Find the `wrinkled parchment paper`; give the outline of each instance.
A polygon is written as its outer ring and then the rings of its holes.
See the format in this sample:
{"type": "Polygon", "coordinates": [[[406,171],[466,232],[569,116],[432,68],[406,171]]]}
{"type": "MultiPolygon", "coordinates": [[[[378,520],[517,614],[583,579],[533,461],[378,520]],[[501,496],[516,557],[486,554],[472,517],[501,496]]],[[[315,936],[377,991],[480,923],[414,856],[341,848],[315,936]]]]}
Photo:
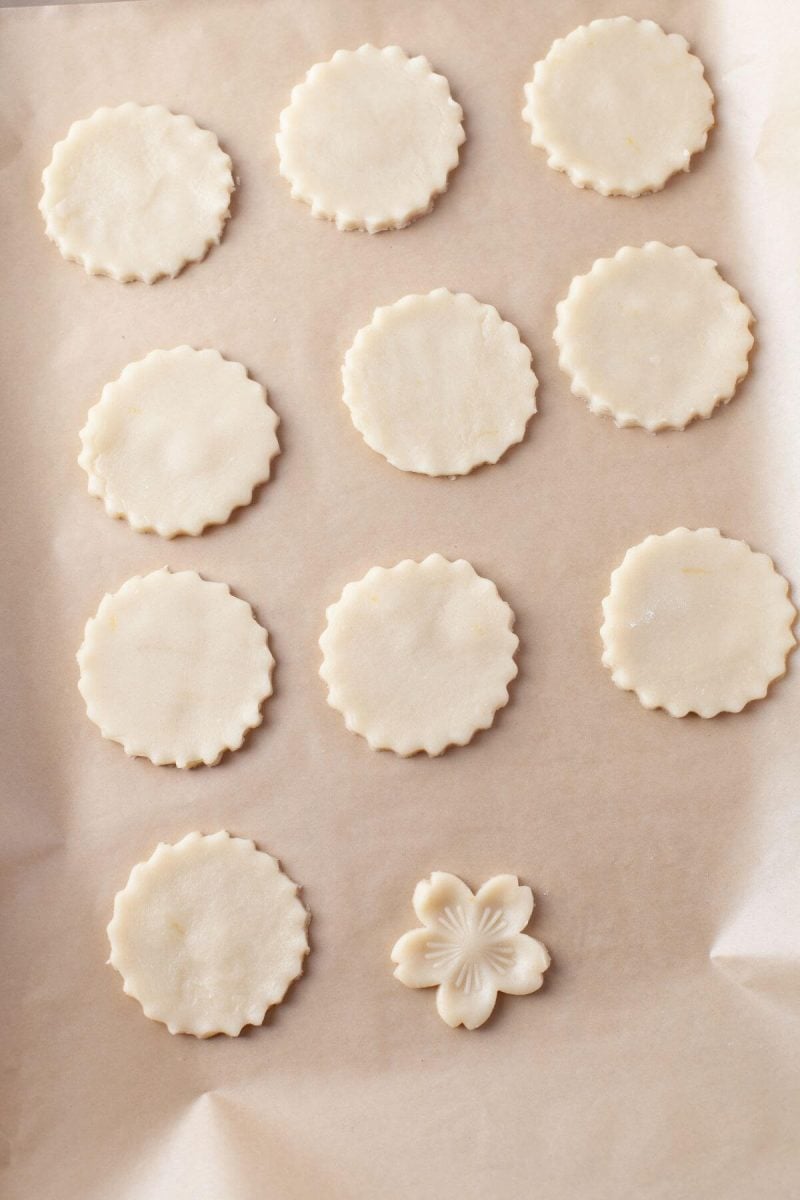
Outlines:
{"type": "Polygon", "coordinates": [[[426,1200],[786,1200],[800,1195],[798,1064],[798,816],[800,669],[743,714],[705,722],[646,711],[600,667],[600,606],[612,568],[646,533],[711,524],[773,555],[780,570],[800,585],[799,389],[800,229],[800,18],[793,0],[633,0],[624,9],[685,34],[704,61],[719,103],[708,151],[660,194],[632,201],[578,191],[533,149],[521,117],[522,85],[553,39],[584,20],[621,11],[611,0],[396,0],[149,0],[0,13],[2,160],[2,516],[4,529],[3,964],[6,1117],[2,1193],[9,1200],[426,1200]],[[300,882],[313,915],[308,971],[262,1030],[201,1043],[146,1020],[105,961],[112,900],[134,863],[193,828],[252,836],[300,882]],[[326,605],[369,567],[435,551],[466,558],[496,583],[517,614],[520,676],[493,729],[435,762],[373,753],[326,704],[317,644],[326,605]],[[75,651],[104,591],[164,563],[228,582],[268,628],[279,666],[263,726],[217,768],[182,772],[128,759],[88,722],[76,685],[75,651]],[[621,432],[570,395],[551,339],[555,304],[595,257],[650,239],[686,244],[717,261],[759,318],[751,373],[728,408],[683,433],[621,432]],[[269,390],[284,447],[272,480],[226,528],[168,543],[108,519],[77,465],[78,432],[104,383],[151,349],[187,342],[242,361],[269,390]],[[340,359],[375,306],[443,284],[497,305],[533,349],[541,405],[525,440],[498,465],[454,482],[403,475],[365,447],[340,399],[340,359]],[[466,111],[467,144],[448,193],[411,229],[369,237],[314,220],[278,175],[274,131],[291,89],[312,63],[368,40],[428,55],[466,111]],[[182,111],[217,133],[241,180],[222,245],[175,280],[123,286],[62,261],[37,212],[41,171],[72,120],[129,99],[182,111]],[[475,886],[495,872],[517,872],[538,899],[531,931],[550,947],[554,963],[540,994],[500,1000],[492,1022],[475,1033],[448,1030],[435,1014],[433,993],[408,991],[392,978],[389,948],[413,922],[411,889],[432,868],[457,872],[475,886]]]}

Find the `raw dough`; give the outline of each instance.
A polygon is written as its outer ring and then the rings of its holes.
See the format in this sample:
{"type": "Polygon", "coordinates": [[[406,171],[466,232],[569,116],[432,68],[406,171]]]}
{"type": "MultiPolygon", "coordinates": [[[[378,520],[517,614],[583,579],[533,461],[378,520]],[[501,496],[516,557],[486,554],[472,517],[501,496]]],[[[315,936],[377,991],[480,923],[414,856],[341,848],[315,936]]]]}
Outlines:
{"type": "Polygon", "coordinates": [[[396,45],[381,49],[364,44],[356,51],[338,50],[330,61],[313,65],[303,82],[293,88],[290,106],[282,112],[276,140],[280,156],[280,172],[292,185],[292,195],[310,205],[314,216],[334,220],[340,230],[364,229],[370,232],[403,227],[432,208],[434,197],[447,189],[447,175],[458,163],[458,148],[464,140],[461,107],[452,100],[447,79],[434,73],[424,56],[410,58],[396,45]]]}
{"type": "Polygon", "coordinates": [[[256,622],[250,605],[231,594],[226,584],[202,580],[194,571],[171,572],[166,567],[143,577],[132,577],[114,594],[105,594],[96,615],[87,622],[84,641],[77,655],[80,668],[79,687],[90,717],[105,738],[121,743],[128,755],[145,757],[157,765],[172,764],[182,768],[217,763],[225,750],[239,749],[247,731],[261,724],[261,704],[272,693],[271,674],[274,661],[267,645],[267,632],[256,622]]]}
{"type": "Polygon", "coordinates": [[[693,712],[709,719],[721,712],[739,712],[749,701],[764,697],[771,681],[785,674],[787,654],[795,643],[792,628],[796,613],[788,598],[788,585],[766,554],[753,552],[744,542],[722,537],[718,530],[678,528],[663,536],[652,535],[628,551],[621,565],[612,573],[610,594],[603,602],[603,661],[618,688],[633,690],[645,708],[662,707],[677,718],[693,712]]]}
{"type": "Polygon", "coordinates": [[[279,420],[267,403],[264,388],[249,377],[243,365],[225,360],[216,350],[181,347],[171,350],[156,350],[125,368],[118,380],[105,385],[100,402],[90,410],[86,427],[80,432],[83,448],[78,461],[89,476],[89,493],[102,498],[109,516],[125,518],[137,531],[154,531],[167,539],[182,533],[198,535],[206,525],[225,523],[234,508],[250,503],[254,487],[270,477],[270,460],[279,450],[275,429],[279,420]]]}
{"type": "Polygon", "coordinates": [[[539,989],[551,960],[546,949],[538,940],[521,932],[529,923],[534,905],[531,888],[519,885],[516,875],[499,875],[488,880],[475,895],[457,876],[436,871],[416,886],[412,903],[422,926],[406,933],[396,943],[390,956],[397,966],[393,974],[407,986],[415,988],[438,986],[436,1002],[439,1015],[451,1028],[462,1024],[470,1030],[484,1024],[494,1009],[498,991],[516,995],[527,995],[539,989]]]}
{"type": "Polygon", "coordinates": [[[162,106],[143,107],[130,102],[115,108],[100,107],[90,118],[72,123],[66,138],[55,145],[50,163],[43,173],[44,192],[39,207],[45,219],[47,236],[55,242],[64,258],[80,263],[89,274],[104,274],[122,282],[140,280],[150,283],[161,276],[176,276],[185,264],[202,259],[210,247],[220,241],[234,186],[230,158],[220,148],[215,134],[198,127],[187,115],[174,115],[162,106]]]}
{"type": "Polygon", "coordinates": [[[587,400],[592,412],[611,415],[619,426],[637,425],[654,432],[666,428],[682,429],[695,417],[709,417],[718,403],[729,400],[748,369],[748,355],[754,341],[749,327],[753,316],[735,289],[720,277],[712,260],[700,258],[686,246],[670,247],[651,241],[641,248],[623,247],[613,258],[596,260],[589,273],[573,279],[566,299],[557,306],[557,324],[554,337],[560,351],[559,365],[572,377],[572,393],[587,400]]]}
{"type": "Polygon", "coordinates": [[[713,95],[704,78],[702,63],[690,52],[683,36],[666,33],[651,20],[637,21],[625,16],[596,20],[555,41],[544,60],[535,64],[533,80],[525,86],[526,105],[522,116],[532,126],[531,143],[547,151],[549,167],[565,172],[577,187],[590,187],[603,194],[636,196],[661,189],[672,174],[689,169],[691,155],[705,148],[709,128],[713,125],[713,95]]]}
{"type": "Polygon", "coordinates": [[[490,727],[496,711],[508,702],[508,683],[518,674],[514,656],[519,640],[512,631],[513,611],[499,596],[494,583],[478,575],[466,560],[451,562],[434,553],[420,563],[406,559],[390,569],[374,567],[360,581],[347,584],[338,602],[327,608],[327,626],[319,641],[324,655],[320,675],[329,687],[328,703],[345,717],[347,728],[365,737],[373,749],[390,749],[404,757],[423,750],[432,757],[441,754],[449,744],[465,745],[478,730],[490,727]]]}
{"type": "Polygon", "coordinates": [[[245,1025],[261,1025],[269,1007],[281,1002],[292,982],[301,975],[309,948],[306,931],[310,915],[298,897],[298,889],[271,855],[257,850],[253,842],[222,831],[207,837],[193,831],[175,845],[160,843],[149,859],[133,868],[126,887],[116,895],[108,935],[111,947],[110,964],[122,975],[125,993],[139,1001],[146,1017],[165,1023],[172,1034],[187,1033],[203,1039],[219,1033],[237,1036],[245,1025]]]}
{"type": "Polygon", "coordinates": [[[514,326],[503,321],[496,309],[464,293],[455,295],[442,287],[426,295],[409,295],[392,305],[376,309],[370,324],[360,330],[346,356],[343,367],[344,397],[355,425],[369,446],[401,470],[435,475],[464,475],[481,463],[495,463],[510,446],[522,440],[528,419],[536,410],[535,397],[537,380],[531,368],[531,356],[514,326]]]}

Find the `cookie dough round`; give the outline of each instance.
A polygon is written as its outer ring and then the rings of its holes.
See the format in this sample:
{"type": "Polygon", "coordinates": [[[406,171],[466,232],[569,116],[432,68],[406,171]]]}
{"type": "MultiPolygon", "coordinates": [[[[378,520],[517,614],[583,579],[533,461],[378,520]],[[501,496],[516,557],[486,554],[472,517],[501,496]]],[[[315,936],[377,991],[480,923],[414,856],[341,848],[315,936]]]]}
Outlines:
{"type": "Polygon", "coordinates": [[[225,750],[239,749],[247,731],[261,724],[261,704],[272,693],[271,674],[274,661],[267,645],[267,632],[256,622],[250,604],[232,595],[226,584],[204,580],[194,571],[171,572],[166,567],[143,577],[132,577],[114,594],[105,594],[96,615],[87,622],[84,640],[77,657],[80,668],[79,687],[90,717],[105,738],[120,743],[128,755],[146,757],[156,765],[173,764],[182,768],[217,764],[225,750]]]}
{"type": "Polygon", "coordinates": [[[723,537],[718,530],[677,528],[665,535],[652,535],[628,551],[621,565],[612,573],[610,593],[603,602],[603,664],[611,670],[613,682],[622,689],[633,690],[645,708],[662,708],[678,718],[692,712],[709,719],[722,712],[738,712],[752,700],[765,697],[770,682],[786,673],[786,657],[796,641],[791,629],[797,613],[788,598],[788,585],[767,555],[752,551],[744,542],[723,537]]]}
{"type": "Polygon", "coordinates": [[[122,282],[139,280],[150,283],[163,276],[176,276],[186,264],[202,259],[212,245],[219,243],[234,187],[230,158],[221,150],[215,134],[198,127],[188,115],[174,115],[161,105],[143,107],[131,102],[115,108],[100,107],[90,118],[73,123],[65,139],[55,144],[51,161],[42,176],[44,191],[39,206],[45,219],[47,236],[55,242],[64,258],[80,263],[89,274],[103,274],[122,282]]]}
{"type": "Polygon", "coordinates": [[[291,184],[292,196],[310,204],[314,216],[335,221],[340,230],[362,229],[371,232],[402,228],[432,208],[434,197],[446,190],[448,173],[458,164],[458,148],[464,140],[461,108],[451,97],[447,80],[434,72],[424,56],[409,58],[399,47],[363,45],[356,51],[338,50],[331,60],[312,66],[303,82],[293,88],[290,105],[281,113],[277,144],[280,156],[280,172],[291,184]]]}
{"type": "Polygon", "coordinates": [[[282,1001],[291,983],[301,975],[309,948],[306,931],[310,915],[298,897],[298,887],[282,872],[276,859],[256,848],[253,842],[221,831],[207,837],[193,831],[175,845],[159,844],[150,858],[134,867],[125,888],[116,895],[108,935],[111,947],[110,964],[122,975],[125,993],[138,1000],[146,1017],[166,1024],[171,1034],[184,1033],[203,1039],[221,1033],[236,1037],[245,1025],[261,1025],[268,1009],[282,1001]]]}
{"type": "Polygon", "coordinates": [[[709,417],[720,402],[727,402],[748,370],[748,356],[754,341],[750,328],[753,316],[735,289],[721,278],[712,260],[699,258],[688,246],[671,247],[651,241],[640,248],[624,247],[612,258],[597,260],[588,274],[573,279],[566,299],[559,303],[554,338],[560,350],[559,365],[571,377],[573,393],[587,401],[592,412],[611,415],[619,427],[640,426],[648,430],[683,429],[692,419],[709,417]]]}
{"type": "Polygon", "coordinates": [[[465,294],[454,294],[441,287],[427,295],[409,295],[392,305],[376,309],[370,324],[360,330],[345,357],[343,368],[344,397],[354,424],[369,446],[401,470],[436,476],[464,475],[481,463],[495,463],[511,445],[522,440],[528,420],[535,411],[536,377],[531,367],[531,355],[513,324],[503,321],[496,309],[465,294]]]}
{"type": "Polygon", "coordinates": [[[526,84],[523,117],[531,125],[531,142],[548,153],[548,166],[567,173],[574,186],[592,188],[602,194],[636,196],[661,189],[672,174],[689,169],[691,155],[705,148],[708,131],[713,124],[713,94],[704,78],[702,63],[691,53],[683,36],[666,33],[651,20],[638,21],[623,16],[596,20],[555,41],[544,60],[535,64],[532,82],[526,84]]]}
{"type": "Polygon", "coordinates": [[[182,533],[197,535],[208,525],[225,523],[235,508],[250,503],[254,488],[269,478],[271,460],[279,448],[275,432],[279,419],[266,402],[265,388],[250,378],[242,364],[225,360],[216,350],[185,347],[153,351],[142,360],[128,365],[117,380],[104,386],[101,401],[91,409],[81,436],[83,448],[78,461],[89,477],[89,492],[101,498],[110,517],[125,518],[136,531],[153,531],[168,539],[182,533]]]}
{"type": "Polygon", "coordinates": [[[328,686],[328,703],[344,716],[347,728],[365,738],[373,749],[390,749],[402,757],[422,751],[434,757],[451,745],[468,744],[476,731],[490,727],[496,711],[508,702],[508,683],[518,674],[514,658],[519,640],[512,631],[514,615],[491,581],[479,576],[466,560],[451,562],[434,553],[421,562],[406,560],[389,569],[374,567],[360,581],[347,584],[339,601],[327,608],[327,626],[319,641],[324,655],[320,675],[328,686]]]}

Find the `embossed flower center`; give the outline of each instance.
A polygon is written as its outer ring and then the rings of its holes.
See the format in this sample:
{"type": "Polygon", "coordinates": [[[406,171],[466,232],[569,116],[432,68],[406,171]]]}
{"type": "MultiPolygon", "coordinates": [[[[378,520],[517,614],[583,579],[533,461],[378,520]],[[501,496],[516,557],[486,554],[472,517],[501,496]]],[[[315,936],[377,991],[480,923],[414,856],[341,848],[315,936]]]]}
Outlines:
{"type": "Polygon", "coordinates": [[[514,955],[511,945],[503,938],[509,925],[501,909],[486,907],[468,909],[462,906],[447,906],[438,917],[437,925],[441,933],[429,940],[425,958],[432,962],[453,985],[467,994],[477,991],[483,986],[487,972],[503,974],[513,962],[514,955]]]}

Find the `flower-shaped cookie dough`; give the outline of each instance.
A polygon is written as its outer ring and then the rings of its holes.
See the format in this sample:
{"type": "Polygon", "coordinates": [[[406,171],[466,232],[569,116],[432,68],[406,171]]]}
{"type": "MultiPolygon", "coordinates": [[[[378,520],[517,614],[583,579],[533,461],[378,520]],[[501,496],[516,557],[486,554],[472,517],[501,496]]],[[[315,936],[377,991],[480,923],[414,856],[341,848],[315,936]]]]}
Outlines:
{"type": "Polygon", "coordinates": [[[446,1024],[474,1029],[486,1021],[494,1009],[498,991],[516,995],[527,995],[539,989],[551,958],[540,941],[521,932],[528,925],[534,907],[531,888],[519,885],[516,875],[501,875],[491,878],[474,894],[460,878],[448,873],[436,872],[415,887],[412,904],[423,927],[406,932],[394,946],[390,957],[397,964],[394,975],[407,986],[417,988],[437,986],[437,1010],[446,1024]]]}

